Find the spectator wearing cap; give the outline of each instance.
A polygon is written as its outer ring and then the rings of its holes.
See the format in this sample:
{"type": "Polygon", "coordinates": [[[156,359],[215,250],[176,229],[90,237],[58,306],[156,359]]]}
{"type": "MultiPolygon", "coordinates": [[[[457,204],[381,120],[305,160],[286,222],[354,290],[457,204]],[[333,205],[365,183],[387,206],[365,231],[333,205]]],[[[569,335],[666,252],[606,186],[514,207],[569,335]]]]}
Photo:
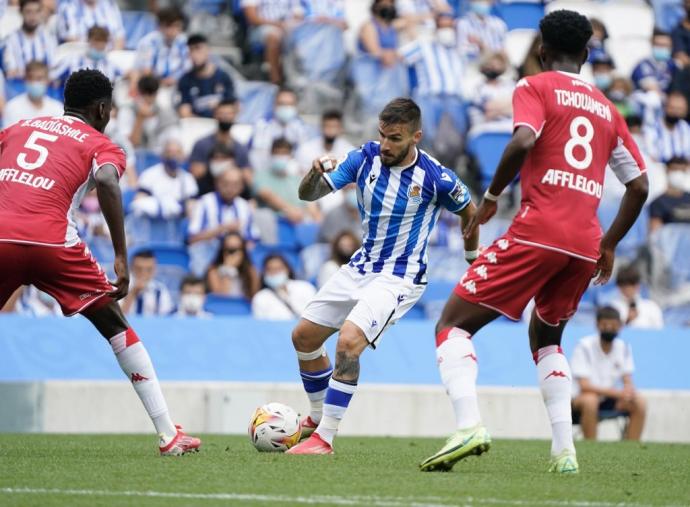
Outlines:
{"type": "Polygon", "coordinates": [[[469,12],[457,21],[458,44],[459,50],[464,59],[472,62],[477,61],[484,52],[497,52],[504,51],[505,39],[507,32],[507,25],[502,19],[492,14],[493,0],[471,0],[469,4],[469,12]]]}
{"type": "Polygon", "coordinates": [[[609,304],[617,310],[623,323],[628,326],[638,328],[659,329],[663,328],[663,314],[661,309],[658,304],[651,300],[641,297],[641,278],[639,270],[635,266],[631,265],[620,269],[616,277],[616,283],[618,292],[609,304]]]}
{"type": "Polygon", "coordinates": [[[183,118],[193,116],[212,118],[215,109],[221,101],[236,102],[233,82],[229,75],[211,61],[208,42],[205,36],[200,34],[193,34],[187,40],[189,51],[189,56],[192,63],[192,69],[181,77],[178,83],[178,115],[183,118]]]}
{"type": "Polygon", "coordinates": [[[673,223],[690,223],[690,172],[688,169],[688,160],[681,158],[673,158],[666,163],[666,173],[667,187],[664,193],[652,201],[649,208],[650,218],[650,222],[649,227],[651,233],[666,224],[673,223]]]}
{"type": "Polygon", "coordinates": [[[189,158],[190,172],[196,179],[199,189],[199,196],[214,190],[214,178],[217,174],[213,173],[211,164],[215,152],[218,159],[232,159],[234,165],[243,171],[246,185],[250,185],[252,172],[250,165],[248,151],[246,147],[235,140],[232,134],[232,130],[238,111],[238,103],[234,100],[221,100],[214,109],[213,117],[217,120],[218,127],[216,132],[200,139],[195,143],[189,158]]]}
{"type": "Polygon", "coordinates": [[[657,114],[651,120],[647,120],[644,129],[645,142],[647,151],[654,160],[666,162],[675,157],[679,157],[690,161],[690,125],[686,120],[688,113],[688,103],[686,97],[678,92],[670,92],[667,97],[662,116],[657,114]]]}
{"type": "Polygon", "coordinates": [[[70,74],[78,70],[86,68],[95,69],[101,71],[113,83],[119,76],[119,71],[107,58],[107,49],[111,35],[106,27],[94,26],[88,30],[88,46],[82,54],[69,56],[66,57],[57,62],[56,66],[51,72],[52,78],[58,80],[63,86],[70,74]]]}
{"type": "Polygon", "coordinates": [[[89,28],[99,26],[107,28],[112,38],[113,44],[113,49],[123,49],[125,45],[125,31],[122,16],[116,0],[67,0],[58,2],[57,19],[57,29],[58,37],[61,42],[86,41],[89,28]]]}
{"type": "Polygon", "coordinates": [[[672,57],[672,40],[670,34],[655,28],[652,38],[652,52],[651,56],[644,59],[637,64],[632,73],[632,80],[636,89],[661,93],[666,93],[671,85],[677,67],[672,57]]]}
{"type": "Polygon", "coordinates": [[[54,64],[54,60],[57,43],[56,37],[48,31],[43,23],[43,19],[45,15],[42,0],[20,0],[20,11],[22,18],[22,26],[7,36],[3,53],[3,68],[6,78],[10,79],[19,78],[24,78],[27,64],[32,61],[39,61],[50,67],[54,64]]]}
{"type": "Polygon", "coordinates": [[[586,439],[596,439],[599,412],[603,410],[614,410],[630,418],[623,438],[630,440],[639,440],[643,430],[646,413],[646,402],[634,385],[632,375],[634,371],[634,365],[631,347],[618,336],[623,325],[619,313],[615,308],[607,306],[597,310],[597,334],[582,338],[575,348],[571,361],[574,394],[572,404],[574,412],[578,413],[583,433],[586,439]]]}

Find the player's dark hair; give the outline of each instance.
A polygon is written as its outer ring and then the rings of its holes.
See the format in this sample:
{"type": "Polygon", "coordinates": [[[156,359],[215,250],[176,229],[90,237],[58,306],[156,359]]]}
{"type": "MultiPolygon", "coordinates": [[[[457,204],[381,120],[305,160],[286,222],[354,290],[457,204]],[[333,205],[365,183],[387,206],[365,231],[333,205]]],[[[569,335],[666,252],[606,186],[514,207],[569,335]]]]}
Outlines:
{"type": "Polygon", "coordinates": [[[140,94],[150,95],[154,95],[157,93],[160,86],[160,79],[153,75],[145,75],[140,78],[137,83],[137,89],[140,94]]]}
{"type": "Polygon", "coordinates": [[[172,5],[171,7],[160,8],[157,14],[157,20],[159,25],[169,26],[177,22],[181,22],[184,24],[186,20],[186,17],[181,9],[172,5]]]}
{"type": "Polygon", "coordinates": [[[547,15],[541,20],[539,25],[543,43],[546,47],[573,57],[580,55],[585,50],[593,32],[591,23],[586,17],[576,12],[568,10],[556,10],[547,15]]]}
{"type": "Polygon", "coordinates": [[[20,0],[19,6],[20,8],[20,12],[23,11],[24,7],[32,3],[37,3],[42,5],[42,0],[20,0]]]}
{"type": "Polygon", "coordinates": [[[616,278],[616,283],[618,286],[629,285],[635,285],[640,284],[641,279],[641,275],[637,267],[633,265],[629,265],[621,268],[618,272],[616,278]]]}
{"type": "Polygon", "coordinates": [[[288,278],[294,281],[295,277],[295,273],[290,264],[284,256],[278,253],[271,253],[265,257],[262,266],[262,287],[265,288],[268,286],[263,282],[263,274],[265,274],[266,268],[269,262],[276,259],[281,261],[286,267],[288,271],[288,278]]]}
{"type": "Polygon", "coordinates": [[[379,121],[385,126],[399,124],[404,124],[409,126],[411,131],[415,132],[421,129],[421,111],[418,105],[412,100],[408,98],[396,98],[389,102],[379,114],[379,121]]]}
{"type": "Polygon", "coordinates": [[[143,249],[134,253],[132,257],[132,260],[139,258],[146,259],[155,259],[155,255],[152,249],[143,249]]]}
{"type": "Polygon", "coordinates": [[[95,69],[81,69],[71,74],[67,80],[64,91],[64,101],[65,109],[77,109],[82,110],[95,102],[103,100],[108,101],[112,100],[113,86],[109,79],[101,72],[95,69]]]}
{"type": "Polygon", "coordinates": [[[620,313],[617,309],[611,306],[602,306],[597,309],[596,316],[596,321],[598,322],[608,319],[621,321],[620,313]]]}
{"type": "Polygon", "coordinates": [[[202,34],[198,33],[196,33],[189,36],[187,41],[187,45],[190,47],[201,44],[208,44],[208,40],[206,36],[202,34]]]}
{"type": "Polygon", "coordinates": [[[198,277],[190,274],[185,276],[181,281],[180,286],[180,290],[182,290],[188,286],[199,285],[203,285],[206,292],[206,286],[205,281],[198,277]]]}
{"type": "Polygon", "coordinates": [[[293,145],[285,138],[282,137],[277,139],[272,143],[271,152],[273,152],[280,149],[284,149],[292,151],[293,149],[293,145]]]}
{"type": "Polygon", "coordinates": [[[93,39],[99,41],[108,41],[110,37],[110,32],[107,27],[95,25],[88,30],[87,35],[87,39],[89,40],[93,39]]]}
{"type": "Polygon", "coordinates": [[[337,120],[341,122],[342,122],[343,118],[343,113],[339,110],[334,109],[330,109],[323,112],[321,117],[321,121],[323,122],[329,120],[337,120]]]}

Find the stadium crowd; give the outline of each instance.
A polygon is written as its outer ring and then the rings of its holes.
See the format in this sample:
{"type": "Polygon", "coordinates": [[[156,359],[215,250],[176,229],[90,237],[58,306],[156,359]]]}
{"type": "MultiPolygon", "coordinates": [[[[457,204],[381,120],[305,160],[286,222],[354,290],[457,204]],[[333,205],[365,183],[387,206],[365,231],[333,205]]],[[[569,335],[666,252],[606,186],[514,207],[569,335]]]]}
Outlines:
{"type": "MultiPolygon", "coordinates": [[[[542,15],[567,1],[502,3],[489,0],[262,0],[206,1],[25,0],[0,2],[0,35],[2,42],[0,109],[4,127],[29,117],[62,114],[62,88],[71,71],[87,67],[102,70],[115,84],[115,108],[106,133],[126,151],[128,167],[122,182],[133,277],[130,293],[121,303],[128,314],[210,317],[216,314],[250,314],[263,319],[296,319],[314,292],[359,247],[361,223],[356,192],[352,187],[313,204],[298,200],[297,186],[315,158],[329,152],[338,158],[377,133],[377,111],[394,96],[412,96],[423,112],[423,148],[456,171],[478,196],[485,189],[512,128],[512,91],[520,78],[539,72],[537,24],[542,15]]],[[[578,315],[589,324],[598,306],[611,304],[629,326],[661,328],[665,322],[690,325],[690,258],[686,254],[690,236],[690,4],[675,0],[590,2],[569,0],[566,6],[590,14],[594,30],[584,77],[602,90],[624,116],[648,164],[650,195],[645,214],[620,246],[616,283],[587,292],[578,315]]],[[[410,317],[434,317],[464,269],[457,216],[443,213],[432,241],[428,295],[410,317]]],[[[95,195],[87,195],[77,213],[82,236],[106,270],[113,258],[107,231],[95,195]]],[[[51,297],[27,286],[4,309],[34,315],[61,313],[51,297]]],[[[501,199],[501,216],[482,231],[484,245],[503,233],[519,201],[519,185],[501,199]]],[[[599,216],[605,228],[612,221],[624,188],[612,177],[608,177],[599,216]]]]}

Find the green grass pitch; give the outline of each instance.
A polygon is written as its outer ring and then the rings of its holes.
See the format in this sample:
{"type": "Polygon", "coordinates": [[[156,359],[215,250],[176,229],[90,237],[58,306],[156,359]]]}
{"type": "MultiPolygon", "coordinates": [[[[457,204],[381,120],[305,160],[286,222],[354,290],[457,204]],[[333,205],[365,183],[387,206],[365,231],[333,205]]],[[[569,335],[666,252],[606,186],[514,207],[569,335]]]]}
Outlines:
{"type": "Polygon", "coordinates": [[[204,506],[250,505],[254,506],[333,505],[407,507],[462,505],[593,507],[657,505],[690,505],[690,445],[618,443],[578,443],[581,472],[578,476],[554,476],[546,473],[549,444],[544,441],[495,441],[490,453],[460,462],[451,473],[421,473],[416,464],[443,444],[440,439],[362,438],[338,438],[335,456],[294,456],[256,453],[246,437],[206,435],[201,453],[175,458],[158,458],[155,437],[135,435],[4,435],[0,435],[0,506],[167,506],[204,506]]]}

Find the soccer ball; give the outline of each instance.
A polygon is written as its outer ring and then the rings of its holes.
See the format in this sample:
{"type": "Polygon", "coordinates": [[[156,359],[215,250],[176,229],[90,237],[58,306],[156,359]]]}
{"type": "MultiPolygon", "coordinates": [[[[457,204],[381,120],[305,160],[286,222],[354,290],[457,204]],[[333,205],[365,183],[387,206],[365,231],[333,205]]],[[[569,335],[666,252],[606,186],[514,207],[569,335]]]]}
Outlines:
{"type": "Polygon", "coordinates": [[[299,442],[301,434],[301,426],[298,414],[290,407],[281,403],[273,402],[257,408],[251,418],[248,430],[249,436],[251,441],[258,451],[265,452],[284,452],[299,442]]]}

